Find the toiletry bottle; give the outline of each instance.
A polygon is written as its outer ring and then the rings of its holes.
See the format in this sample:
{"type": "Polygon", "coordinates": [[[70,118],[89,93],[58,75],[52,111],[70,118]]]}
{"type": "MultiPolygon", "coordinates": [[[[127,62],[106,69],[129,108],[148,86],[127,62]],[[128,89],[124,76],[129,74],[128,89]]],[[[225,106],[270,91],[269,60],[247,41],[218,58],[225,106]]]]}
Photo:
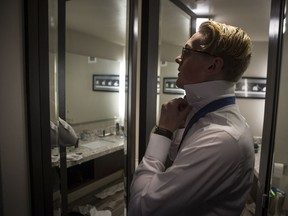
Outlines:
{"type": "Polygon", "coordinates": [[[117,136],[121,135],[120,134],[120,126],[118,122],[117,122],[115,126],[116,137],[117,136]]]}

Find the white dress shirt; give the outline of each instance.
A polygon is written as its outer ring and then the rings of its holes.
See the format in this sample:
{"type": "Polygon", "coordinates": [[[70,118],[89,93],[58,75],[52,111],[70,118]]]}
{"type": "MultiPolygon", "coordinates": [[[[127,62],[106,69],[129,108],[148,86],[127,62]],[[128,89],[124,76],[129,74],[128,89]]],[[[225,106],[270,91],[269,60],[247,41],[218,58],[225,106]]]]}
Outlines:
{"type": "MultiPolygon", "coordinates": [[[[184,129],[179,130],[175,132],[173,141],[163,136],[156,134],[151,134],[147,149],[144,157],[135,172],[131,186],[131,197],[128,209],[128,216],[225,216],[240,216],[252,183],[254,164],[254,149],[253,140],[247,124],[245,120],[240,113],[237,104],[232,104],[209,113],[196,122],[188,132],[178,153],[177,151],[184,129]],[[166,170],[164,165],[168,155],[175,162],[166,170]]],[[[190,119],[197,111],[210,102],[223,97],[234,96],[234,84],[226,81],[212,81],[203,83],[189,85],[185,86],[186,95],[188,102],[193,108],[187,119],[187,124],[190,119]]]]}

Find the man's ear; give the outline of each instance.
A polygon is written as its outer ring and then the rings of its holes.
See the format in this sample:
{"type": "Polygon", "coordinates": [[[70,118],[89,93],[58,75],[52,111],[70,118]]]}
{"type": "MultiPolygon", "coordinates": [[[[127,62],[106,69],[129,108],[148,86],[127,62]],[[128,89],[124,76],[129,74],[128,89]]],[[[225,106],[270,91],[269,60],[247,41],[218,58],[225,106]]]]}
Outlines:
{"type": "Polygon", "coordinates": [[[222,58],[220,57],[215,57],[211,62],[211,63],[208,67],[209,73],[213,74],[217,74],[221,73],[224,65],[224,62],[222,58]]]}

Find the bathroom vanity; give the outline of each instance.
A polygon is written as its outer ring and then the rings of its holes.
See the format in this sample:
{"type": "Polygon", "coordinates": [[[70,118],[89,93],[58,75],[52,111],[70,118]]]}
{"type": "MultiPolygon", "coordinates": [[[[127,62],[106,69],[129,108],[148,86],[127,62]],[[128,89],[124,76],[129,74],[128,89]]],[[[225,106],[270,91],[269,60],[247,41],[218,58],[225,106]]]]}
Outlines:
{"type": "MultiPolygon", "coordinates": [[[[67,168],[84,163],[85,162],[107,155],[111,153],[119,151],[119,150],[124,151],[124,139],[119,136],[109,136],[101,138],[100,137],[92,141],[79,141],[79,146],[77,147],[68,147],[66,156],[67,158],[67,168]]],[[[54,148],[51,152],[52,164],[53,167],[59,166],[59,152],[58,148],[54,148]]]]}
{"type": "MultiPolygon", "coordinates": [[[[92,196],[111,185],[116,184],[123,183],[124,170],[125,140],[122,136],[110,135],[112,136],[98,137],[93,140],[87,141],[80,140],[78,147],[66,147],[66,154],[67,178],[67,190],[68,204],[72,206],[77,205],[80,199],[83,199],[83,197],[92,196]]],[[[51,150],[52,165],[55,175],[60,174],[60,165],[59,148],[55,148],[51,150]]],[[[58,190],[56,189],[54,193],[54,200],[57,200],[57,196],[58,190]]]]}

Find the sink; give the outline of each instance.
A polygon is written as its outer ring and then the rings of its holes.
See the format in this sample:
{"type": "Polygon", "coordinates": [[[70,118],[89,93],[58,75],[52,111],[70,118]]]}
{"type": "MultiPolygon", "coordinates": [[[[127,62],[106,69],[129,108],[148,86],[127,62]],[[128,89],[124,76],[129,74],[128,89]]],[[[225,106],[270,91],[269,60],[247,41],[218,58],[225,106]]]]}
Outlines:
{"type": "Polygon", "coordinates": [[[95,149],[108,146],[113,144],[116,143],[112,141],[98,140],[96,141],[91,142],[83,144],[80,145],[88,148],[95,149]]]}

